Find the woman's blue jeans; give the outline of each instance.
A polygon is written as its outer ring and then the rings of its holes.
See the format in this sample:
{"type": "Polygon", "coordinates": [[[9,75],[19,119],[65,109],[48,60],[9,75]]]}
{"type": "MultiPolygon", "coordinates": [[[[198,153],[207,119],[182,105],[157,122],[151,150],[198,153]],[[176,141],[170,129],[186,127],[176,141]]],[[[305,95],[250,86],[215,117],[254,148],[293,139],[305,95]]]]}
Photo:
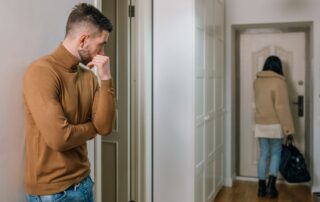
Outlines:
{"type": "Polygon", "coordinates": [[[260,180],[265,180],[266,178],[267,172],[267,168],[270,152],[270,148],[271,150],[271,157],[269,167],[269,174],[276,177],[278,173],[280,164],[281,157],[282,143],[282,138],[259,138],[260,151],[260,155],[258,165],[258,176],[260,180]]]}
{"type": "Polygon", "coordinates": [[[72,186],[66,190],[62,192],[55,194],[42,196],[32,195],[27,195],[27,201],[30,202],[94,202],[93,195],[93,183],[90,177],[91,176],[88,176],[77,185],[72,186]]]}

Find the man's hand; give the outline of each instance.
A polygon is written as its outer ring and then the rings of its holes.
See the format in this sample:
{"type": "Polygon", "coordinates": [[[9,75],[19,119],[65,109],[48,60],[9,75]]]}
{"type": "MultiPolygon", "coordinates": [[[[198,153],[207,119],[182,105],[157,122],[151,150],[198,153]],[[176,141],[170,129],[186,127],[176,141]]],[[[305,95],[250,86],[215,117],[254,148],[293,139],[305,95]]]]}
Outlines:
{"type": "Polygon", "coordinates": [[[101,80],[107,80],[111,79],[110,62],[109,56],[97,55],[92,59],[93,60],[86,65],[91,68],[95,66],[97,67],[98,75],[101,80]]]}

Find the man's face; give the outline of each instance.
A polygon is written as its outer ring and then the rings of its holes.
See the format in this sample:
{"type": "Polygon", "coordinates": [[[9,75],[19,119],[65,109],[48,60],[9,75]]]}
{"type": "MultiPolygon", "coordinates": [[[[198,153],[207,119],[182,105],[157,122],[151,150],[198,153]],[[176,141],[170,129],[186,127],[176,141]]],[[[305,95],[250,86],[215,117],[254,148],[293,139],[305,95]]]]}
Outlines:
{"type": "Polygon", "coordinates": [[[80,62],[81,62],[86,65],[87,64],[92,60],[94,56],[99,55],[104,55],[104,49],[109,37],[109,32],[108,32],[104,30],[97,34],[92,34],[85,37],[83,47],[78,50],[80,58],[80,62]]]}

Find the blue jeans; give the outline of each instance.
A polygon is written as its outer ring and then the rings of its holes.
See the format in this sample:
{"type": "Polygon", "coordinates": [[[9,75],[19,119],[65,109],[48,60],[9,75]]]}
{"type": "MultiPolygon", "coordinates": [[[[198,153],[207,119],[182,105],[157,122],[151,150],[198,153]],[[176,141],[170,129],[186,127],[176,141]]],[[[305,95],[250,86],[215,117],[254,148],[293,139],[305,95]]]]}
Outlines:
{"type": "Polygon", "coordinates": [[[269,159],[270,149],[271,146],[271,158],[270,162],[269,171],[270,175],[277,177],[277,176],[279,169],[281,157],[282,143],[282,139],[278,138],[259,138],[260,152],[260,156],[258,164],[258,176],[260,180],[264,180],[266,179],[267,169],[267,163],[269,159]]]}
{"type": "Polygon", "coordinates": [[[90,177],[91,176],[88,176],[77,185],[72,186],[67,189],[64,191],[56,194],[48,195],[37,196],[33,195],[27,195],[27,201],[30,202],[94,202],[93,195],[93,183],[90,177]]]}

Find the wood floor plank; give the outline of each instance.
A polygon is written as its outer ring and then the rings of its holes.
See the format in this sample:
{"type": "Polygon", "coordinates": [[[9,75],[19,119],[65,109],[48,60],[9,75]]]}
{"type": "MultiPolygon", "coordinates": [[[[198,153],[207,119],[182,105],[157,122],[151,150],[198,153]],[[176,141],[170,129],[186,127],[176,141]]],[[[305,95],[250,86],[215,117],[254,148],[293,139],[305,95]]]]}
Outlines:
{"type": "Polygon", "coordinates": [[[275,199],[272,199],[268,197],[262,198],[257,197],[258,186],[257,182],[236,181],[232,188],[224,187],[219,193],[214,201],[215,202],[312,202],[312,196],[311,192],[310,187],[302,185],[298,185],[276,184],[279,192],[279,197],[275,199]]]}

